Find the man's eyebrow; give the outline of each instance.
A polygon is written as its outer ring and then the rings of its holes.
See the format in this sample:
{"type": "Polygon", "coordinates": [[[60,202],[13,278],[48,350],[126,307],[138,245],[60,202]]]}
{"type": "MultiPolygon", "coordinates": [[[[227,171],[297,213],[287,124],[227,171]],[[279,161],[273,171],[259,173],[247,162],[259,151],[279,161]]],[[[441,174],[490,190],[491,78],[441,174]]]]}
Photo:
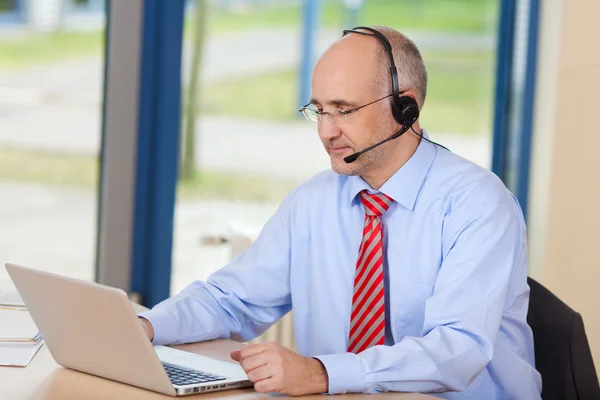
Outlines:
{"type": "MultiPolygon", "coordinates": [[[[330,100],[325,103],[329,105],[341,107],[351,107],[356,106],[356,104],[352,102],[345,100],[339,99],[335,99],[337,100],[330,100]]],[[[315,98],[311,98],[310,104],[316,105],[319,104],[323,104],[315,98]]]]}

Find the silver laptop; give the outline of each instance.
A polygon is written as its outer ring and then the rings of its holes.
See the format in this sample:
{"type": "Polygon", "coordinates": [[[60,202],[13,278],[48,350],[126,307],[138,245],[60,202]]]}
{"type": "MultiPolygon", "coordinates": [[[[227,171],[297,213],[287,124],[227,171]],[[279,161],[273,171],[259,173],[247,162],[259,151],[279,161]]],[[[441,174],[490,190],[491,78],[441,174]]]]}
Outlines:
{"type": "Polygon", "coordinates": [[[56,362],[64,367],[161,393],[172,396],[184,395],[251,386],[243,369],[237,364],[226,362],[163,346],[153,346],[147,338],[129,299],[124,291],[94,283],[74,279],[6,263],[7,270],[56,362]]]}

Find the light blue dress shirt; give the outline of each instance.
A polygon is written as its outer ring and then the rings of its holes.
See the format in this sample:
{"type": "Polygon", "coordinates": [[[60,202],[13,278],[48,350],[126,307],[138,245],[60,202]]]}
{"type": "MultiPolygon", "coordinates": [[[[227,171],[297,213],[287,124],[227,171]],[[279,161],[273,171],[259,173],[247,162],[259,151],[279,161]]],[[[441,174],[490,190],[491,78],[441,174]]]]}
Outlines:
{"type": "Polygon", "coordinates": [[[359,177],[338,175],[329,170],[319,174],[291,192],[268,222],[251,248],[209,278],[207,282],[195,281],[180,293],[141,315],[153,323],[156,345],[202,341],[217,338],[249,340],[261,334],[292,308],[297,349],[300,354],[320,359],[329,374],[329,393],[397,391],[434,393],[445,399],[540,399],[541,377],[535,369],[532,331],[526,322],[529,294],[527,283],[527,249],[525,224],[517,201],[494,174],[458,156],[422,140],[415,154],[379,190],[396,200],[383,216],[386,325],[386,345],[372,347],[359,354],[347,353],[355,269],[364,221],[364,210],[358,195],[361,190],[373,190],[359,177]]]}

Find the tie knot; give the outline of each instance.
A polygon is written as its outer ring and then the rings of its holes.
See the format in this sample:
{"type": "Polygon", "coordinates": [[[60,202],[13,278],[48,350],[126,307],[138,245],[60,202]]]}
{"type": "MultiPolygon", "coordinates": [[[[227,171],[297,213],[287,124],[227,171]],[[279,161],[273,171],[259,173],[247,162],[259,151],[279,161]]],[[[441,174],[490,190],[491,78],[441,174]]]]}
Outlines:
{"type": "Polygon", "coordinates": [[[366,191],[362,191],[360,195],[366,214],[370,216],[375,216],[380,218],[389,208],[393,201],[393,199],[386,195],[382,193],[377,193],[371,194],[366,191]]]}

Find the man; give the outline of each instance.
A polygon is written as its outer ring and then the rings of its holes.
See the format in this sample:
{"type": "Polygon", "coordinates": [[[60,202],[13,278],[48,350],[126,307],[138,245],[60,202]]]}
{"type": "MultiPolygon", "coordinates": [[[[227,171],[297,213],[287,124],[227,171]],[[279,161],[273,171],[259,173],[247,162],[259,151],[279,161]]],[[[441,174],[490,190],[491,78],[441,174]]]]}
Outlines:
{"type": "MultiPolygon", "coordinates": [[[[150,338],[156,344],[184,343],[227,337],[245,341],[258,336],[293,308],[297,353],[274,343],[251,345],[231,355],[246,371],[257,391],[291,394],[398,391],[433,393],[446,399],[540,399],[541,379],[534,367],[533,338],[526,321],[528,304],[526,231],[519,204],[494,174],[428,141],[417,120],[409,131],[368,151],[349,163],[346,157],[384,141],[403,128],[392,112],[390,61],[382,40],[370,29],[358,29],[348,33],[330,47],[320,59],[313,72],[311,103],[302,110],[318,123],[319,136],[331,159],[332,170],[322,172],[290,193],[250,249],[204,282],[194,282],[180,293],[139,316],[150,338]]],[[[425,101],[427,74],[419,51],[412,42],[394,29],[377,27],[390,43],[397,70],[398,91],[420,109],[425,101]]]]}

